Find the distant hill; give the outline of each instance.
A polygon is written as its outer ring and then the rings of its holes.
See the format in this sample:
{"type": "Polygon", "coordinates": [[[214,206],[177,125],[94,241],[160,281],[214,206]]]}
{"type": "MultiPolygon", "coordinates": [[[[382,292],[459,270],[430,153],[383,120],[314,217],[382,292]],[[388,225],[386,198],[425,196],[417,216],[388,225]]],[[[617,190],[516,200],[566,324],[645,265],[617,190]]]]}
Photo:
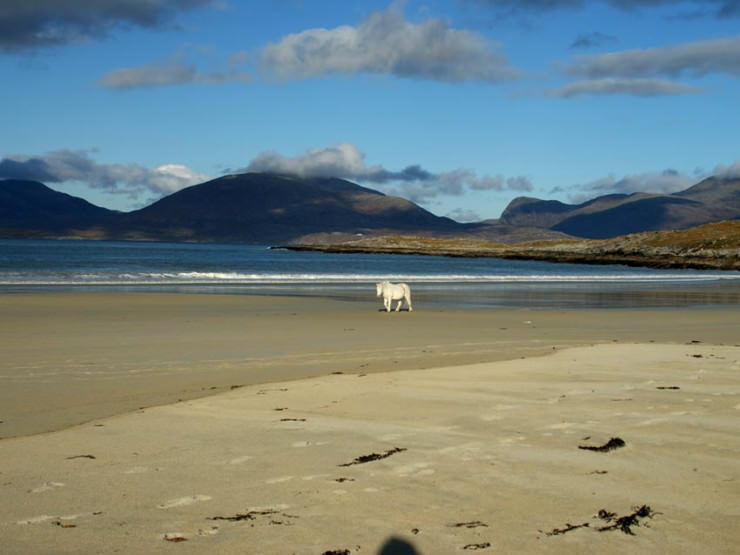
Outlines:
{"type": "Polygon", "coordinates": [[[0,181],[0,237],[73,237],[111,239],[263,243],[289,241],[308,234],[322,233],[357,234],[384,231],[407,233],[462,233],[472,226],[437,216],[407,200],[387,195],[341,179],[325,178],[301,178],[271,174],[248,173],[223,177],[181,190],[137,211],[121,213],[95,206],[81,199],[55,191],[39,182],[12,180],[0,181]]]}
{"type": "Polygon", "coordinates": [[[562,232],[572,236],[586,238],[609,238],[632,233],[686,228],[711,222],[740,218],[740,179],[724,179],[711,177],[683,191],[669,195],[658,195],[642,193],[627,195],[605,195],[577,205],[572,205],[556,201],[522,197],[513,200],[503,212],[500,221],[509,225],[539,227],[562,232]]]}
{"type": "Polygon", "coordinates": [[[22,180],[2,180],[0,184],[0,236],[27,236],[74,235],[81,232],[91,232],[96,229],[106,228],[116,226],[120,213],[96,206],[82,199],[53,190],[38,182],[22,180]]]}
{"type": "Polygon", "coordinates": [[[341,179],[327,178],[301,178],[271,174],[248,173],[223,177],[184,189],[160,200],[145,208],[128,214],[127,227],[144,236],[177,240],[207,240],[250,242],[265,242],[284,241],[308,234],[324,232],[360,233],[383,229],[413,232],[448,232],[459,231],[462,225],[448,218],[439,217],[404,199],[386,195],[341,179]]]}

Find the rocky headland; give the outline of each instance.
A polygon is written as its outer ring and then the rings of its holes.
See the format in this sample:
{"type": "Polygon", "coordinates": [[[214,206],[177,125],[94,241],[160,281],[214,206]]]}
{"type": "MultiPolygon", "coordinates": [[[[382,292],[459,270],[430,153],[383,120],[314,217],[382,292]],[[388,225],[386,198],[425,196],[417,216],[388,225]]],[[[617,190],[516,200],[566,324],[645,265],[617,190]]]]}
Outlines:
{"type": "Polygon", "coordinates": [[[616,264],[660,268],[683,268],[729,270],[740,270],[740,220],[731,220],[699,226],[683,230],[637,233],[604,240],[575,239],[561,240],[551,240],[506,244],[473,238],[458,237],[452,238],[436,238],[398,235],[388,236],[356,237],[351,239],[331,240],[327,235],[320,238],[309,238],[283,247],[293,250],[303,250],[342,253],[375,253],[429,255],[464,257],[488,257],[570,263],[593,264],[616,264]]]}

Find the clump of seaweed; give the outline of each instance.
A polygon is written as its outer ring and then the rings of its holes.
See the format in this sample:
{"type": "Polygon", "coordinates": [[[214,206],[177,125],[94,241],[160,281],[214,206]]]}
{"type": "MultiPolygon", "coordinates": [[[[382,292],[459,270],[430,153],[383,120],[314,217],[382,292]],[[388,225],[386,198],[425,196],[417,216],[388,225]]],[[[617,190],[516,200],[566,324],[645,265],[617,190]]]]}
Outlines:
{"type": "Polygon", "coordinates": [[[376,453],[372,453],[368,455],[364,455],[356,458],[352,461],[348,463],[344,463],[337,466],[345,467],[358,464],[362,464],[386,458],[394,454],[401,452],[406,451],[406,448],[399,448],[397,447],[380,454],[376,453]]]}
{"type": "Polygon", "coordinates": [[[616,514],[606,511],[603,509],[599,511],[598,516],[603,520],[614,523],[597,528],[599,532],[614,530],[620,530],[624,533],[630,535],[635,535],[631,528],[640,525],[639,519],[643,518],[652,518],[655,513],[648,505],[643,505],[639,507],[633,507],[633,512],[615,519],[616,514]]]}
{"type": "Polygon", "coordinates": [[[261,516],[277,514],[279,512],[275,510],[266,510],[258,511],[249,511],[245,513],[238,513],[234,515],[230,516],[219,516],[209,517],[208,520],[242,521],[247,520],[255,520],[257,516],[261,516]]]}
{"type": "Polygon", "coordinates": [[[488,525],[481,521],[470,521],[466,522],[460,522],[450,525],[452,527],[460,527],[471,528],[484,527],[488,527],[488,525]]]}
{"type": "Polygon", "coordinates": [[[564,534],[582,528],[587,528],[594,529],[599,532],[615,530],[619,530],[628,535],[636,535],[632,530],[632,527],[640,526],[640,519],[651,518],[657,513],[647,505],[633,507],[633,512],[627,515],[617,517],[617,513],[602,509],[598,511],[594,518],[597,518],[608,523],[608,524],[594,528],[592,528],[589,522],[585,522],[580,524],[573,524],[567,523],[563,528],[555,528],[548,532],[544,532],[548,536],[555,536],[564,534]]]}
{"type": "Polygon", "coordinates": [[[490,542],[481,542],[483,543],[478,543],[468,544],[464,545],[462,549],[465,550],[478,550],[490,548],[491,544],[490,542]]]}
{"type": "Polygon", "coordinates": [[[625,446],[626,444],[624,440],[618,437],[612,437],[608,442],[604,444],[599,446],[579,445],[578,448],[580,449],[593,451],[600,452],[608,452],[625,446]]]}

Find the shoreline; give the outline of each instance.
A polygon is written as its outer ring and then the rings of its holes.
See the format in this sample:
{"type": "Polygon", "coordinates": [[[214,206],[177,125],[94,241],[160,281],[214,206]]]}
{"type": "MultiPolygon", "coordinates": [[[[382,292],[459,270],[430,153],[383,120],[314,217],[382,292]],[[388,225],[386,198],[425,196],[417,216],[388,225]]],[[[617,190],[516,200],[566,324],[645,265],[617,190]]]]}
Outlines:
{"type": "Polygon", "coordinates": [[[427,308],[418,304],[414,313],[383,313],[379,301],[340,301],[320,298],[166,293],[73,293],[0,295],[0,345],[4,354],[0,367],[0,421],[0,439],[59,430],[96,419],[220,393],[246,386],[309,378],[338,373],[359,375],[392,370],[417,370],[537,356],[568,347],[617,342],[734,343],[740,335],[736,308],[564,310],[556,309],[427,308]]]}

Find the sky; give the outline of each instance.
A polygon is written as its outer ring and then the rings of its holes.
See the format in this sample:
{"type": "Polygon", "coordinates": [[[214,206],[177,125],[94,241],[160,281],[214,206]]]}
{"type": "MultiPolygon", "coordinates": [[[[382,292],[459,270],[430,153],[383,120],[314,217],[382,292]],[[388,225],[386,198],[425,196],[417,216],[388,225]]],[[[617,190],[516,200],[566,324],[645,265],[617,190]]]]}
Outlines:
{"type": "Polygon", "coordinates": [[[740,177],[740,0],[667,1],[661,0],[274,0],[270,2],[223,0],[1,0],[0,19],[0,178],[31,179],[105,207],[125,211],[140,208],[179,189],[232,173],[262,171],[341,178],[415,202],[434,213],[466,222],[497,218],[512,199],[525,196],[579,203],[602,194],[639,192],[670,193],[680,191],[709,176],[740,177]]]}

